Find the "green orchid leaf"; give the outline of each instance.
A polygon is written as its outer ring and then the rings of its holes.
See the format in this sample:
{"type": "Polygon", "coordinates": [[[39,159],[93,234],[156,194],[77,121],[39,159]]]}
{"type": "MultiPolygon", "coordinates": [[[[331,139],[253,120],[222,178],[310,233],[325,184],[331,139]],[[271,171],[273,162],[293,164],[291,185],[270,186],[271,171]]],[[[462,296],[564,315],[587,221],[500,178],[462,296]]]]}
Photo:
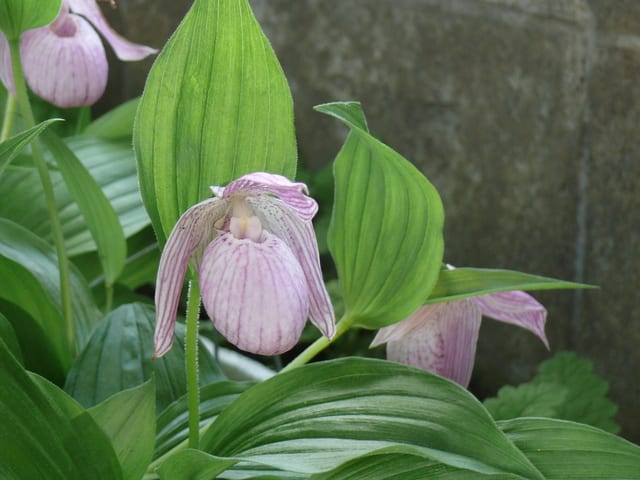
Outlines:
{"type": "Polygon", "coordinates": [[[51,124],[55,122],[62,121],[62,119],[49,119],[27,130],[5,140],[4,142],[0,143],[0,176],[2,175],[5,169],[17,155],[21,152],[23,148],[39,135],[51,124]]]}
{"type": "Polygon", "coordinates": [[[102,317],[94,303],[87,285],[84,279],[74,266],[70,264],[70,273],[72,296],[72,309],[75,328],[75,345],[68,345],[60,300],[60,289],[57,259],[53,247],[26,229],[8,220],[0,218],[0,278],[6,279],[0,291],[0,297],[17,305],[34,319],[50,343],[59,363],[65,370],[69,368],[76,352],[84,346],[93,327],[102,317]]]}
{"type": "Polygon", "coordinates": [[[0,412],[0,477],[9,480],[38,479],[43,478],[54,480],[77,480],[91,479],[118,480],[123,478],[118,460],[108,439],[89,414],[81,409],[54,385],[43,379],[36,380],[23,369],[9,351],[5,343],[0,339],[0,412]]]}
{"type": "Polygon", "coordinates": [[[44,138],[46,145],[53,156],[67,188],[76,203],[95,242],[107,284],[112,286],[123,269],[126,257],[126,243],[122,227],[116,214],[111,204],[99,185],[69,147],[59,138],[53,134],[46,134],[44,138]]]}
{"type": "Polygon", "coordinates": [[[425,304],[437,303],[503,291],[526,290],[574,289],[597,288],[590,285],[571,282],[509,270],[476,268],[457,268],[452,270],[446,269],[441,269],[436,284],[425,304]]]}
{"type": "MultiPolygon", "coordinates": [[[[157,458],[165,454],[188,438],[188,408],[186,394],[168,406],[158,417],[157,425],[156,448],[153,458],[157,458]]],[[[245,382],[235,382],[221,381],[200,388],[200,396],[199,411],[201,428],[211,423],[219,414],[243,392],[253,384],[245,382]]]]}
{"type": "MultiPolygon", "coordinates": [[[[130,304],[121,306],[109,314],[95,329],[87,345],[75,361],[69,373],[64,389],[85,407],[93,406],[122,390],[137,386],[148,380],[154,374],[156,385],[156,403],[157,411],[161,411],[168,405],[186,392],[186,381],[184,369],[184,326],[179,324],[176,328],[177,338],[174,346],[168,354],[159,359],[152,360],[153,350],[153,334],[155,323],[155,313],[150,306],[139,304],[130,304]]],[[[203,385],[221,380],[222,376],[217,367],[211,354],[201,345],[199,360],[200,380],[203,385]]]]}
{"type": "Polygon", "coordinates": [[[454,383],[430,373],[389,362],[369,359],[350,358],[311,364],[275,376],[249,389],[223,411],[202,437],[201,449],[214,456],[240,459],[288,471],[310,474],[329,470],[364,454],[386,447],[396,447],[398,452],[416,455],[456,467],[487,474],[511,474],[533,479],[542,477],[521,452],[505,437],[479,402],[463,388],[454,383]]]}
{"type": "Polygon", "coordinates": [[[152,379],[139,386],[120,392],[108,398],[101,403],[88,410],[96,422],[110,438],[117,456],[120,462],[125,480],[138,480],[142,478],[152,458],[155,440],[156,415],[155,408],[155,385],[152,379]]]}
{"type": "Polygon", "coordinates": [[[513,480],[513,475],[487,475],[447,466],[419,456],[400,453],[393,448],[385,448],[357,458],[342,465],[328,472],[312,475],[309,480],[482,480],[513,480]]]}
{"type": "Polygon", "coordinates": [[[560,420],[541,418],[519,418],[498,423],[503,431],[543,474],[546,480],[581,479],[585,480],[640,479],[640,447],[614,435],[591,426],[560,420]]]}
{"type": "MultiPolygon", "coordinates": [[[[97,182],[115,211],[126,237],[130,237],[143,229],[151,223],[143,206],[139,191],[134,155],[129,141],[110,141],[88,136],[66,138],[65,142],[97,182]]],[[[42,237],[49,238],[51,229],[48,213],[41,191],[38,175],[34,168],[24,167],[10,167],[0,179],[0,192],[4,200],[0,204],[0,216],[9,218],[42,237]]],[[[60,174],[52,169],[51,175],[67,253],[72,257],[96,250],[96,245],[88,228],[83,215],[69,192],[60,174]]]]}
{"type": "Polygon", "coordinates": [[[158,471],[161,480],[208,480],[213,478],[235,464],[238,460],[218,458],[198,450],[188,449],[180,452],[172,456],[162,464],[158,471]]]}
{"type": "Polygon", "coordinates": [[[110,140],[120,140],[124,139],[131,140],[135,115],[141,98],[137,97],[123,103],[96,119],[87,126],[82,133],[83,136],[90,136],[110,140]]]}
{"type": "Polygon", "coordinates": [[[319,111],[337,117],[352,129],[334,164],[335,188],[335,203],[328,235],[328,245],[336,264],[345,300],[347,315],[355,319],[357,324],[369,328],[378,328],[400,321],[418,308],[430,294],[438,277],[444,248],[443,233],[444,212],[440,198],[436,190],[422,174],[407,160],[372,136],[367,130],[365,119],[359,104],[352,102],[327,104],[314,107],[319,111]]]}
{"type": "Polygon", "coordinates": [[[58,14],[61,4],[61,0],[3,0],[0,4],[0,28],[9,40],[15,40],[19,39],[20,35],[27,30],[45,26],[52,22],[58,14]]]}
{"type": "Polygon", "coordinates": [[[23,363],[23,359],[21,350],[16,333],[11,323],[1,312],[0,315],[0,338],[4,341],[12,355],[21,363],[23,363]]]}
{"type": "Polygon", "coordinates": [[[211,196],[209,185],[223,185],[244,174],[256,171],[266,171],[294,178],[297,158],[291,94],[282,70],[272,49],[254,17],[247,0],[196,0],[177,30],[159,55],[149,75],[139,107],[134,130],[134,140],[142,196],[161,246],[181,214],[194,204],[211,196]]]}
{"type": "Polygon", "coordinates": [[[38,322],[19,306],[0,298],[0,309],[9,321],[16,335],[22,353],[23,365],[28,371],[36,373],[58,384],[63,384],[70,366],[63,364],[52,343],[50,334],[44,331],[38,322]]]}

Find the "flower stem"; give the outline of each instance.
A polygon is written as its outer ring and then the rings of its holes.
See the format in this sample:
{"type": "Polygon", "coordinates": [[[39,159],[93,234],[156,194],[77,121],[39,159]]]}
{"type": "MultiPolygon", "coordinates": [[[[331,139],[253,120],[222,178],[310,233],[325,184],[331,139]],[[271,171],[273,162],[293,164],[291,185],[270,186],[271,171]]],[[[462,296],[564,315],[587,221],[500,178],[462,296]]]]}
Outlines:
{"type": "MultiPolygon", "coordinates": [[[[31,144],[34,163],[39,175],[50,219],[53,239],[55,245],[58,261],[61,296],[62,311],[65,324],[65,332],[67,342],[72,358],[75,352],[75,328],[73,320],[72,311],[69,265],[64,246],[64,239],[58,215],[52,183],[39,141],[35,139],[31,144]]],[[[28,95],[20,58],[19,39],[14,39],[9,41],[17,102],[27,129],[36,125],[29,101],[28,95]]]]}
{"type": "Polygon", "coordinates": [[[336,340],[352,326],[354,319],[346,315],[341,318],[341,319],[336,325],[336,331],[334,337],[330,340],[323,336],[319,338],[302,352],[283,369],[279,373],[286,372],[303,365],[307,363],[323,350],[336,340]]]}
{"type": "Polygon", "coordinates": [[[8,91],[5,106],[5,112],[3,120],[2,130],[0,132],[0,142],[5,141],[9,136],[13,125],[13,121],[15,116],[16,106],[16,101],[14,96],[8,91]]]}
{"type": "Polygon", "coordinates": [[[188,426],[189,430],[188,441],[188,448],[198,449],[199,445],[199,381],[198,358],[198,323],[201,297],[197,277],[189,281],[189,285],[186,318],[186,338],[185,342],[186,356],[187,393],[188,409],[188,426]]]}

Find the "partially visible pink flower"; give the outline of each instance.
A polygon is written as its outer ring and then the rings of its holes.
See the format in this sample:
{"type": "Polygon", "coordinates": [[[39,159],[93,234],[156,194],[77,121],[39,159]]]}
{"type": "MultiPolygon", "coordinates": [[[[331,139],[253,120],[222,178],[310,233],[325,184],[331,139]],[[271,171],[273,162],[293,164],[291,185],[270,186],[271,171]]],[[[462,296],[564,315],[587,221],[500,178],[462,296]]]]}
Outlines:
{"type": "Polygon", "coordinates": [[[180,294],[188,265],[190,261],[198,273],[203,304],[216,329],[231,343],[248,352],[267,355],[283,353],[296,345],[308,318],[326,337],[331,338],[335,332],[334,311],[324,284],[320,267],[317,243],[311,220],[317,211],[317,202],[305,194],[305,184],[291,182],[283,176],[265,173],[253,173],[242,177],[225,187],[211,187],[215,197],[196,204],[182,215],[171,232],[161,257],[157,278],[155,299],[157,314],[154,357],[162,356],[171,348],[180,294]]]}
{"type": "Polygon", "coordinates": [[[531,296],[521,291],[510,291],[489,294],[456,301],[425,305],[401,322],[381,329],[373,340],[372,347],[386,343],[387,359],[424,369],[453,380],[464,387],[468,387],[473,367],[482,315],[524,328],[536,334],[549,349],[548,341],[544,332],[547,312],[545,308],[531,296]]]}
{"type": "MultiPolygon", "coordinates": [[[[124,61],[140,60],[157,51],[153,48],[132,43],[115,32],[107,23],[95,0],[63,0],[59,14],[50,25],[25,32],[21,38],[20,50],[23,68],[27,84],[39,96],[59,107],[67,108],[91,105],[101,97],[105,90],[108,73],[108,65],[104,47],[95,27],[110,44],[118,58],[124,61]]],[[[13,78],[7,41],[0,32],[0,79],[10,91],[14,92],[13,78]]]]}

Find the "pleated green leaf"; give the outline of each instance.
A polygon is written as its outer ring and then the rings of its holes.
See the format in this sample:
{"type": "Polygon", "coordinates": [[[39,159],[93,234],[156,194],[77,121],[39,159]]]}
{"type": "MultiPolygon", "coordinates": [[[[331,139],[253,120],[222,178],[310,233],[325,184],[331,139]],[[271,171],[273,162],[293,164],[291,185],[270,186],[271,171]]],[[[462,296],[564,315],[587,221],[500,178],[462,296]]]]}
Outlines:
{"type": "Polygon", "coordinates": [[[418,308],[430,294],[437,280],[444,248],[443,234],[444,212],[438,192],[430,183],[410,162],[375,138],[368,132],[363,113],[358,102],[322,104],[316,110],[337,117],[352,130],[334,163],[335,189],[335,203],[328,235],[328,244],[336,264],[345,300],[347,315],[355,319],[359,325],[369,328],[377,328],[400,321],[418,308]]]}
{"type": "Polygon", "coordinates": [[[6,317],[0,312],[0,338],[4,341],[12,355],[21,363],[23,363],[23,359],[21,349],[17,338],[16,333],[12,325],[6,317]]]}
{"type": "Polygon", "coordinates": [[[143,200],[162,245],[180,215],[193,204],[211,196],[209,185],[223,185],[244,174],[256,171],[266,171],[294,178],[297,158],[291,94],[282,70],[272,49],[254,17],[247,0],[196,0],[183,21],[158,57],[149,75],[139,107],[134,129],[134,141],[143,200]]]}
{"type": "Polygon", "coordinates": [[[521,418],[498,423],[506,434],[543,474],[547,480],[583,479],[583,480],[640,479],[640,447],[621,438],[593,427],[568,421],[542,418],[521,418]]]}
{"type": "Polygon", "coordinates": [[[509,270],[477,268],[457,268],[453,270],[445,269],[440,270],[437,282],[426,302],[427,304],[455,300],[502,291],[526,290],[524,291],[559,289],[576,289],[595,288],[594,286],[561,280],[509,270]]]}
{"type": "Polygon", "coordinates": [[[0,3],[0,28],[9,39],[18,39],[21,34],[27,30],[44,26],[52,22],[55,18],[60,9],[61,0],[2,0],[0,3]]]}
{"type": "MultiPolygon", "coordinates": [[[[153,332],[155,324],[155,313],[151,307],[141,304],[128,304],[120,307],[110,313],[95,329],[87,345],[74,362],[65,384],[65,390],[86,407],[95,405],[116,393],[126,389],[140,385],[154,376],[156,384],[156,403],[157,411],[161,411],[168,405],[186,392],[186,381],[184,367],[184,325],[178,325],[176,329],[177,335],[175,345],[168,354],[157,360],[152,360],[153,350],[153,332]]],[[[201,346],[199,367],[201,383],[205,385],[222,379],[218,369],[211,354],[201,346]]]]}
{"type": "Polygon", "coordinates": [[[430,373],[389,362],[367,359],[350,358],[307,365],[276,376],[251,388],[223,411],[202,438],[201,449],[215,456],[241,459],[289,471],[311,474],[329,470],[357,457],[385,447],[396,447],[398,452],[417,455],[456,467],[489,474],[512,474],[534,479],[542,477],[529,461],[503,434],[480,403],[467,391],[454,383],[430,373]]]}
{"type": "MultiPolygon", "coordinates": [[[[99,185],[115,211],[126,237],[130,237],[150,224],[149,218],[143,206],[139,191],[134,155],[129,141],[112,141],[90,137],[83,136],[64,139],[65,142],[99,185]]],[[[51,229],[48,213],[41,191],[38,175],[34,168],[11,166],[0,179],[0,194],[4,200],[0,204],[0,216],[9,218],[42,237],[49,238],[51,229]]],[[[52,170],[51,175],[67,252],[71,257],[96,250],[96,244],[81,212],[66,186],[61,176],[56,170],[52,170]]]]}
{"type": "Polygon", "coordinates": [[[158,473],[161,480],[210,480],[236,463],[238,461],[231,459],[217,458],[199,450],[187,449],[171,457],[159,468],[158,473]]]}
{"type": "Polygon", "coordinates": [[[0,143],[0,177],[5,169],[16,156],[21,152],[23,148],[41,133],[46,128],[52,123],[62,120],[60,119],[50,119],[39,124],[27,130],[5,140],[4,142],[0,143]]]}
{"type": "Polygon", "coordinates": [[[0,339],[0,415],[0,478],[8,480],[40,479],[55,480],[81,480],[92,479],[117,480],[122,479],[121,469],[109,440],[88,413],[77,409],[58,388],[42,379],[36,383],[9,352],[4,342],[0,339]]]}
{"type": "Polygon", "coordinates": [[[141,480],[152,458],[154,447],[156,421],[155,402],[155,387],[153,378],[138,387],[126,390],[116,394],[88,410],[96,422],[110,438],[117,456],[120,462],[125,480],[141,480]]]}
{"type": "MultiPolygon", "coordinates": [[[[158,417],[155,458],[160,457],[188,438],[188,406],[186,394],[167,407],[158,417]]],[[[201,428],[210,423],[232,402],[243,392],[252,385],[246,382],[235,382],[221,381],[200,388],[200,401],[199,405],[200,423],[201,428]]]]}
{"type": "Polygon", "coordinates": [[[85,280],[74,266],[70,265],[73,317],[75,325],[75,345],[67,345],[60,295],[58,266],[54,248],[41,239],[21,226],[0,217],[0,276],[3,280],[0,297],[17,305],[34,319],[46,336],[56,354],[57,360],[65,370],[69,368],[77,350],[84,346],[94,325],[100,320],[102,316],[95,305],[85,280]]]}
{"type": "Polygon", "coordinates": [[[106,284],[112,285],[123,270],[126,257],[126,243],[122,227],[113,207],[99,185],[69,147],[59,138],[53,134],[44,135],[45,142],[56,161],[57,166],[64,180],[66,187],[77,205],[96,245],[101,264],[104,272],[106,284]]]}
{"type": "Polygon", "coordinates": [[[312,475],[309,480],[490,480],[514,480],[513,475],[488,475],[447,466],[419,456],[399,453],[392,448],[386,448],[357,458],[344,464],[329,472],[312,475]]]}

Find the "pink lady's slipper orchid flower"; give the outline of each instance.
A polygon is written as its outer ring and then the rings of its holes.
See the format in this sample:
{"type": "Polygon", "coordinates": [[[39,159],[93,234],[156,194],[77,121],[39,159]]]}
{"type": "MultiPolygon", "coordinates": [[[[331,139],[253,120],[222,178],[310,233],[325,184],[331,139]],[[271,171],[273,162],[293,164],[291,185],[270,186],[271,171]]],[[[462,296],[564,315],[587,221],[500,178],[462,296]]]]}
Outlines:
{"type": "Polygon", "coordinates": [[[380,329],[372,343],[372,347],[386,343],[387,359],[424,369],[448,378],[467,388],[469,383],[474,363],[476,348],[482,315],[507,323],[519,326],[533,332],[549,348],[544,329],[547,313],[545,308],[531,296],[521,291],[510,291],[489,294],[456,301],[425,305],[399,323],[380,329]]]}
{"type": "MultiPolygon", "coordinates": [[[[158,51],[149,47],[132,43],[117,34],[108,24],[95,0],[63,0],[58,16],[50,25],[40,28],[27,31],[22,35],[20,47],[22,64],[27,84],[39,96],[59,107],[66,108],[92,105],[103,95],[106,86],[108,74],[108,65],[104,47],[95,27],[109,43],[120,60],[127,61],[140,60],[158,51]]],[[[9,90],[14,92],[13,77],[6,38],[2,37],[0,41],[0,79],[9,90]]]]}
{"type": "Polygon", "coordinates": [[[182,284],[190,260],[198,273],[203,304],[216,329],[238,348],[255,354],[274,355],[290,350],[298,342],[307,318],[329,339],[334,335],[335,319],[332,305],[323,282],[316,240],[311,220],[317,211],[317,202],[304,194],[306,187],[303,183],[294,183],[282,176],[265,173],[253,173],[242,177],[225,187],[211,187],[215,197],[196,204],[183,214],[170,234],[160,260],[155,297],[157,320],[155,335],[155,358],[164,355],[171,347],[182,284]]]}

